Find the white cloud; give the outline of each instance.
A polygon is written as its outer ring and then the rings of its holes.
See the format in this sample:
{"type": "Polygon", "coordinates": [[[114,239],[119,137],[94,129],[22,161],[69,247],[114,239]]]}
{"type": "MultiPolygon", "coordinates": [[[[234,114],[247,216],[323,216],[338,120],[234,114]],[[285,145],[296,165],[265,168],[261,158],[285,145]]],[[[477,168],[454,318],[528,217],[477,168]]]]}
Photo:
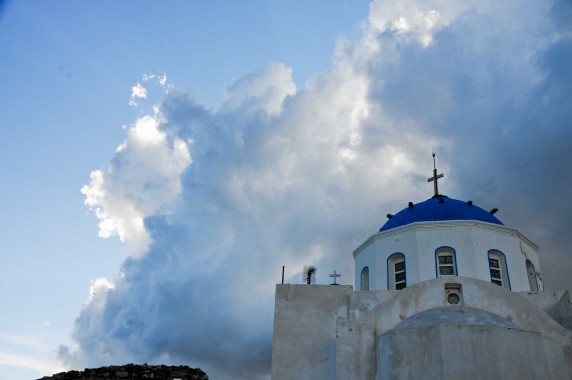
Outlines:
{"type": "Polygon", "coordinates": [[[139,83],[136,84],[136,85],[132,87],[132,91],[131,98],[139,98],[146,99],[147,97],[147,90],[139,83]]]}
{"type": "Polygon", "coordinates": [[[117,149],[115,160],[106,174],[99,170],[92,172],[90,184],[85,186],[81,190],[86,197],[85,203],[94,211],[99,220],[99,235],[105,238],[116,235],[123,241],[127,241],[131,246],[134,254],[138,255],[147,249],[150,239],[144,225],[145,217],[157,214],[169,214],[172,202],[176,201],[181,191],[180,175],[191,162],[187,143],[179,138],[172,138],[160,129],[160,115],[151,116],[147,115],[140,118],[129,128],[127,140],[117,149]]]}
{"type": "Polygon", "coordinates": [[[93,280],[89,292],[88,305],[99,309],[105,306],[106,299],[107,293],[115,288],[115,285],[108,280],[104,278],[100,278],[93,280]]]}
{"type": "MultiPolygon", "coordinates": [[[[142,75],[142,82],[148,82],[148,87],[144,87],[141,83],[137,82],[135,86],[133,86],[129,101],[129,105],[135,107],[139,107],[140,105],[139,101],[142,100],[153,99],[157,97],[161,97],[169,93],[174,88],[173,83],[169,81],[167,75],[165,74],[146,74],[142,75]],[[158,86],[160,91],[157,95],[153,89],[153,85],[158,86]]],[[[158,109],[156,104],[151,105],[151,110],[158,109]]]]}
{"type": "Polygon", "coordinates": [[[472,199],[486,207],[501,206],[500,218],[550,243],[561,265],[547,265],[556,275],[572,265],[562,249],[572,243],[555,232],[566,230],[565,217],[572,209],[567,190],[572,184],[559,163],[570,160],[569,96],[572,77],[565,63],[572,58],[571,36],[554,23],[548,4],[434,1],[375,1],[362,40],[339,42],[333,71],[314,76],[305,89],[297,90],[292,80],[292,68],[274,62],[266,70],[244,76],[226,89],[226,100],[218,112],[211,113],[182,93],[170,93],[156,111],[140,118],[127,130],[127,137],[114,156],[107,171],[95,171],[83,190],[87,203],[99,219],[101,236],[117,235],[132,246],[135,255],[125,261],[117,280],[92,285],[93,296],[77,320],[75,337],[82,350],[72,355],[90,365],[129,361],[185,363],[202,367],[214,378],[266,376],[269,367],[274,283],[279,281],[282,264],[286,266],[287,281],[298,282],[304,265],[318,265],[318,282],[326,282],[334,269],[342,273],[341,283],[353,283],[352,249],[384,223],[384,214],[398,211],[410,201],[422,201],[433,194],[426,180],[432,169],[431,150],[438,150],[438,167],[447,174],[442,190],[453,197],[472,199]],[[522,178],[538,178],[524,189],[522,178]]]}
{"type": "Polygon", "coordinates": [[[172,89],[173,86],[171,82],[169,82],[166,73],[164,73],[160,75],[158,74],[144,74],[142,77],[143,81],[148,82],[146,81],[151,81],[156,83],[160,85],[163,89],[168,90],[172,89]]]}
{"type": "Polygon", "coordinates": [[[132,91],[131,96],[129,101],[129,105],[134,106],[138,106],[137,99],[146,99],[147,97],[147,89],[144,87],[139,83],[136,84],[136,85],[132,87],[132,91]]]}
{"type": "Polygon", "coordinates": [[[238,80],[226,89],[226,98],[220,110],[226,112],[238,110],[243,114],[247,110],[253,112],[262,111],[270,115],[275,115],[279,113],[286,97],[296,94],[296,86],[291,77],[292,69],[280,63],[273,63],[263,72],[247,75],[238,80]]]}

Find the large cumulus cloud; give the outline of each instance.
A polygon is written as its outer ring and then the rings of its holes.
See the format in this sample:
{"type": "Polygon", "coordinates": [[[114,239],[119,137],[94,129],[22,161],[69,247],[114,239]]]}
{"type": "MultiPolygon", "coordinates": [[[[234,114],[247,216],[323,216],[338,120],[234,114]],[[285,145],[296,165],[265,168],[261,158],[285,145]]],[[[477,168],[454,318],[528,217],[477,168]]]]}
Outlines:
{"type": "Polygon", "coordinates": [[[101,236],[117,235],[129,243],[134,254],[125,260],[116,279],[95,281],[90,298],[76,322],[74,336],[80,348],[73,352],[61,349],[76,365],[96,365],[127,361],[185,363],[202,367],[215,378],[264,377],[269,373],[274,286],[284,264],[288,282],[300,282],[300,271],[309,264],[318,266],[318,282],[328,283],[328,273],[335,269],[342,273],[342,283],[354,283],[351,250],[383,224],[383,214],[400,210],[409,200],[420,201],[432,196],[432,186],[425,183],[432,170],[431,150],[438,150],[439,168],[447,174],[441,188],[445,194],[478,202],[482,207],[499,207],[501,220],[522,230],[543,246],[544,281],[549,289],[572,287],[565,272],[572,269],[572,260],[568,252],[571,205],[569,198],[572,108],[568,100],[572,92],[572,37],[562,15],[570,11],[570,2],[477,2],[452,5],[445,1],[387,1],[373,3],[360,40],[338,42],[333,70],[314,76],[303,89],[297,89],[291,78],[292,67],[273,62],[265,70],[246,75],[227,88],[227,99],[218,111],[207,110],[185,93],[170,92],[156,109],[134,122],[106,172],[96,171],[82,192],[99,219],[101,236]]]}

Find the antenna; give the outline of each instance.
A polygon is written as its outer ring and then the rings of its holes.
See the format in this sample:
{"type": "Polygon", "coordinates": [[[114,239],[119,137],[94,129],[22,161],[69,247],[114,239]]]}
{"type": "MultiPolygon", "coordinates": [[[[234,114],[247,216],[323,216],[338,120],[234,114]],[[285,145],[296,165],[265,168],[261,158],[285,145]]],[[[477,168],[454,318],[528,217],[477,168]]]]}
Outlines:
{"type": "Polygon", "coordinates": [[[304,268],[302,282],[308,284],[308,285],[315,284],[317,268],[314,266],[304,266],[304,268]]]}

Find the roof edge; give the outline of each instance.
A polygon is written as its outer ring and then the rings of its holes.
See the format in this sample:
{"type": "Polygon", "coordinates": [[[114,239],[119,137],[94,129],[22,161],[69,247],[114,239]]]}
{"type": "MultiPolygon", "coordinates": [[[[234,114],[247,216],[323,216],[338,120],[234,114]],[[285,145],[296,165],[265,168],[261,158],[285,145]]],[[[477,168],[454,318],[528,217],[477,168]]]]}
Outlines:
{"type": "Polygon", "coordinates": [[[406,225],[397,227],[384,231],[373,234],[356,248],[353,252],[353,256],[354,258],[368,245],[373,241],[382,238],[411,230],[423,229],[442,228],[477,226],[515,236],[520,238],[537,251],[539,250],[539,246],[517,229],[500,224],[471,220],[450,220],[446,221],[430,221],[416,222],[406,225]]]}

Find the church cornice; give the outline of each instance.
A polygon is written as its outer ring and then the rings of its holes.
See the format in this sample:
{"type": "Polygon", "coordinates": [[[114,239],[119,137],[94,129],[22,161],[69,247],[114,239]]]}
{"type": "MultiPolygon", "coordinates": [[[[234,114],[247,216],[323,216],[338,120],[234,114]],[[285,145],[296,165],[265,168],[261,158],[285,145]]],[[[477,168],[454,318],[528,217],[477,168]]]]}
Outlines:
{"type": "Polygon", "coordinates": [[[363,249],[374,241],[380,239],[410,231],[429,230],[435,229],[458,228],[464,228],[479,227],[481,228],[495,231],[521,239],[536,250],[539,250],[539,246],[519,231],[513,228],[507,227],[503,225],[496,224],[479,221],[471,221],[460,220],[456,221],[440,221],[418,222],[413,223],[403,226],[390,229],[386,231],[375,233],[358,246],[353,252],[354,259],[363,249]]]}

